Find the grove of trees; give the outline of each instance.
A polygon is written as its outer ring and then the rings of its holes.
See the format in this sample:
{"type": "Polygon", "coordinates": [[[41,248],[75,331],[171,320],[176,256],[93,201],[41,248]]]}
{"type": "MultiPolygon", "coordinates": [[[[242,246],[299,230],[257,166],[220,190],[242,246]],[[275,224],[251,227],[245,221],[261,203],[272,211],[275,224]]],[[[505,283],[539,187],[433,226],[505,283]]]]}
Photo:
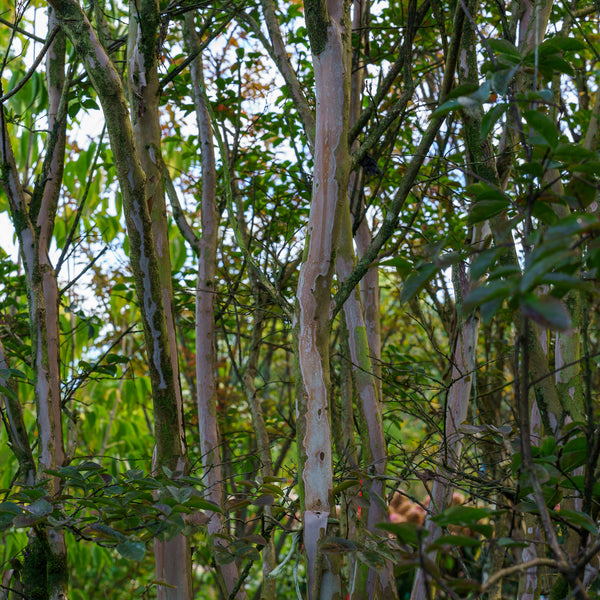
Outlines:
{"type": "Polygon", "coordinates": [[[0,1],[0,224],[0,600],[239,599],[373,600],[600,598],[600,350],[598,305],[600,285],[600,2],[587,0],[92,0],[0,1]]]}

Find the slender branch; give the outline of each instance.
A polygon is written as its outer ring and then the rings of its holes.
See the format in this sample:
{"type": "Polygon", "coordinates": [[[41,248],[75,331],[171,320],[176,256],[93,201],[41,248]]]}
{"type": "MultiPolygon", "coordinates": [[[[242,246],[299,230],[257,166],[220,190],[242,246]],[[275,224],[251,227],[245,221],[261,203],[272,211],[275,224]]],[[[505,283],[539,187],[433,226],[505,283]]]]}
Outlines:
{"type": "Polygon", "coordinates": [[[108,246],[106,246],[98,253],[82,271],[63,288],[59,292],[59,296],[62,297],[65,293],[67,291],[76,284],[79,279],[105,254],[108,249],[108,246]]]}
{"type": "MultiPolygon", "coordinates": [[[[224,23],[217,29],[211,32],[211,35],[188,55],[185,60],[170,71],[168,73],[162,80],[159,86],[159,90],[162,91],[182,72],[190,65],[211,42],[216,36],[226,29],[235,16],[236,12],[234,11],[224,23]]],[[[200,40],[204,31],[208,29],[212,12],[207,19],[207,22],[204,28],[197,34],[200,40]]],[[[223,8],[226,8],[234,2],[231,2],[223,8]]]]}
{"type": "Polygon", "coordinates": [[[528,570],[533,567],[542,566],[548,566],[558,570],[559,566],[555,559],[543,558],[538,558],[526,562],[501,569],[489,577],[482,586],[480,592],[484,593],[500,580],[513,574],[528,570]]]}
{"type": "Polygon", "coordinates": [[[16,25],[16,24],[2,18],[0,18],[0,23],[5,25],[9,27],[15,31],[39,43],[45,44],[46,40],[37,36],[36,35],[25,30],[16,25]]]}
{"type": "Polygon", "coordinates": [[[67,252],[71,244],[81,218],[85,204],[86,203],[93,178],[92,174],[96,167],[102,147],[102,143],[106,130],[106,124],[104,124],[91,165],[88,171],[85,188],[77,208],[74,221],[71,227],[55,269],[56,275],[58,275],[65,260],[67,252]]]}
{"type": "MultiPolygon", "coordinates": [[[[356,265],[348,279],[341,284],[334,298],[333,317],[337,314],[354,288],[360,281],[377,258],[379,251],[396,230],[398,216],[408,195],[413,187],[428,152],[446,117],[442,116],[432,119],[406,170],[399,187],[391,203],[382,225],[369,246],[356,265]]],[[[453,82],[457,61],[464,20],[464,14],[462,10],[458,10],[455,20],[449,55],[444,72],[439,101],[440,106],[451,87],[453,82]]]]}
{"type": "Polygon", "coordinates": [[[49,49],[55,37],[60,30],[60,26],[56,25],[51,31],[42,49],[34,61],[32,65],[23,78],[16,84],[14,88],[9,91],[0,98],[0,104],[4,102],[16,94],[21,89],[22,89],[27,82],[33,75],[49,49]]]}
{"type": "Polygon", "coordinates": [[[200,239],[193,230],[185,215],[175,188],[167,168],[164,171],[165,186],[165,190],[172,206],[173,214],[176,223],[183,237],[190,245],[195,254],[199,257],[200,251],[200,239]]]}
{"type": "MultiPolygon", "coordinates": [[[[374,97],[366,108],[362,112],[355,123],[351,128],[349,132],[349,143],[351,144],[356,139],[378,107],[394,83],[400,72],[405,67],[406,50],[409,46],[405,43],[405,50],[402,51],[381,82],[374,97]]],[[[411,34],[411,44],[412,42],[412,37],[429,9],[430,4],[430,0],[426,0],[416,13],[415,23],[411,25],[412,36],[411,34]]]]}

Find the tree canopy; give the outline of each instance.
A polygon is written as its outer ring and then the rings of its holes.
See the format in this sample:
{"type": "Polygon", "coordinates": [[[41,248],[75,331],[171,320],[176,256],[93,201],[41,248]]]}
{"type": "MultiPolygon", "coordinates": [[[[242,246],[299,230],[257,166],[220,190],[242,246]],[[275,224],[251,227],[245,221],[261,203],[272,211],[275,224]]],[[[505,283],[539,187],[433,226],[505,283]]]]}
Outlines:
{"type": "Polygon", "coordinates": [[[590,0],[225,0],[216,2],[177,0],[51,0],[46,4],[28,0],[1,4],[0,213],[0,465],[0,600],[151,599],[476,599],[600,599],[600,440],[598,300],[599,280],[600,5],[590,0]]]}

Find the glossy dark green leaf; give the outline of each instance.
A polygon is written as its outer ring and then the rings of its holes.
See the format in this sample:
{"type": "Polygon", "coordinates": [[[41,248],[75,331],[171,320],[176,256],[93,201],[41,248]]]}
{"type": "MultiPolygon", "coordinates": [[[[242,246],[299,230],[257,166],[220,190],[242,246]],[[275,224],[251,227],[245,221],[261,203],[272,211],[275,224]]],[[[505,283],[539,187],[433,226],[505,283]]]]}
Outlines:
{"type": "Polygon", "coordinates": [[[145,552],[145,546],[143,543],[130,540],[128,540],[119,544],[118,544],[116,548],[120,555],[127,559],[140,562],[144,558],[145,552]]]}
{"type": "Polygon", "coordinates": [[[517,48],[509,40],[503,39],[490,38],[487,41],[491,48],[498,54],[505,55],[503,56],[508,57],[516,62],[520,62],[521,56],[517,48]]]}
{"type": "Polygon", "coordinates": [[[530,132],[533,131],[541,136],[548,144],[551,148],[555,148],[558,144],[559,136],[558,128],[551,118],[537,110],[523,110],[523,115],[530,128],[530,132]]]}
{"type": "Polygon", "coordinates": [[[564,520],[571,525],[578,527],[581,527],[594,536],[598,536],[598,528],[594,520],[587,514],[579,511],[571,510],[561,508],[558,514],[564,520]]]}
{"type": "Polygon", "coordinates": [[[482,120],[481,129],[481,135],[482,139],[487,137],[498,120],[507,110],[509,105],[504,103],[496,105],[485,114],[482,120]]]}
{"type": "Polygon", "coordinates": [[[512,283],[499,279],[479,286],[472,290],[463,300],[463,310],[468,311],[473,309],[481,304],[489,302],[495,299],[499,299],[503,300],[509,297],[514,288],[512,283]]]}
{"type": "Polygon", "coordinates": [[[508,200],[482,200],[476,202],[471,208],[467,220],[468,224],[474,224],[486,221],[498,215],[503,212],[508,208],[509,204],[508,200]]]}
{"type": "Polygon", "coordinates": [[[557,299],[549,296],[539,297],[533,294],[528,294],[522,299],[521,304],[524,315],[544,327],[555,330],[564,331],[571,327],[571,320],[564,303],[557,299]]]}
{"type": "Polygon", "coordinates": [[[405,281],[402,290],[400,298],[401,303],[405,303],[412,299],[422,288],[427,283],[434,277],[438,270],[438,267],[433,263],[429,263],[417,268],[417,271],[408,277],[405,281]]]}

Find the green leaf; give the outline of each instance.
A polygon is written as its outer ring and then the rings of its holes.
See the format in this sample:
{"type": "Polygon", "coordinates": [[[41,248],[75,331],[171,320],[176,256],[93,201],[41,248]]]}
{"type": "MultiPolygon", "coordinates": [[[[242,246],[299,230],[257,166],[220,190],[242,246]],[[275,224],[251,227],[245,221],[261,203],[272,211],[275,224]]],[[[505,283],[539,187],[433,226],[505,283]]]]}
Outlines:
{"type": "Polygon", "coordinates": [[[564,331],[571,327],[571,320],[565,305],[559,300],[550,296],[538,297],[534,294],[526,294],[521,301],[521,305],[525,316],[531,319],[544,327],[555,330],[564,331]]]}
{"type": "Polygon", "coordinates": [[[24,372],[18,369],[12,368],[6,369],[0,369],[0,378],[5,378],[16,377],[22,379],[26,379],[26,376],[24,372]]]}
{"type": "Polygon", "coordinates": [[[127,364],[130,362],[130,358],[121,355],[110,353],[106,356],[106,362],[110,364],[127,364]]]}
{"type": "Polygon", "coordinates": [[[175,486],[171,485],[167,485],[167,488],[174,499],[180,504],[184,504],[191,496],[193,492],[193,489],[189,487],[183,487],[179,488],[175,486]]]}
{"type": "Polygon", "coordinates": [[[564,257],[564,252],[559,251],[546,256],[542,257],[526,268],[522,278],[519,284],[519,291],[526,292],[533,288],[537,284],[540,279],[558,265],[564,257]]]}
{"type": "Polygon", "coordinates": [[[578,163],[593,159],[597,155],[579,144],[571,143],[559,143],[554,152],[554,158],[570,164],[571,163],[578,163]]]}
{"type": "Polygon", "coordinates": [[[547,203],[543,202],[534,202],[532,209],[532,216],[540,220],[544,224],[550,226],[555,224],[558,220],[556,213],[547,203]]]}
{"type": "Polygon", "coordinates": [[[116,548],[120,555],[127,559],[136,561],[140,561],[144,558],[145,552],[145,546],[143,543],[130,540],[128,540],[118,544],[116,548]]]}
{"type": "Polygon", "coordinates": [[[588,455],[588,444],[587,440],[584,436],[580,436],[568,441],[564,446],[559,461],[560,468],[565,472],[569,472],[586,463],[588,455]]]}
{"type": "Polygon", "coordinates": [[[502,547],[526,547],[530,544],[528,542],[520,541],[507,537],[501,537],[496,540],[497,544],[502,547]]]}
{"type": "Polygon", "coordinates": [[[14,401],[18,402],[19,400],[17,395],[14,391],[9,388],[5,386],[0,384],[0,393],[5,395],[9,397],[14,401]]]}
{"type": "Polygon", "coordinates": [[[462,96],[467,96],[475,92],[479,89],[479,86],[475,84],[462,84],[455,88],[445,96],[444,101],[447,102],[462,96]]]}
{"type": "Polygon", "coordinates": [[[580,40],[558,35],[544,41],[538,48],[543,54],[547,51],[554,53],[558,51],[565,51],[563,52],[586,50],[586,45],[580,40]]]}
{"type": "Polygon", "coordinates": [[[453,99],[443,103],[439,108],[432,113],[431,118],[435,118],[444,116],[463,107],[459,99],[453,99]]]}
{"type": "Polygon", "coordinates": [[[516,62],[521,62],[521,56],[517,48],[509,41],[505,39],[501,39],[489,38],[488,43],[494,52],[505,56],[516,62]]]}
{"type": "Polygon", "coordinates": [[[38,517],[42,517],[47,515],[51,513],[54,509],[53,505],[44,498],[40,498],[36,500],[36,501],[29,505],[24,507],[25,510],[38,517]]]}
{"type": "Polygon", "coordinates": [[[484,200],[475,202],[471,208],[466,222],[471,225],[485,221],[501,213],[507,209],[509,205],[508,200],[484,200]]]}
{"type": "Polygon", "coordinates": [[[388,266],[395,267],[398,274],[402,277],[406,277],[414,268],[412,264],[408,261],[400,257],[395,257],[381,262],[380,265],[384,266],[388,266]]]}
{"type": "Polygon", "coordinates": [[[364,549],[357,552],[357,555],[361,563],[365,564],[370,568],[376,571],[380,571],[384,568],[385,564],[385,559],[383,555],[378,552],[368,549],[364,549]]]}
{"type": "Polygon", "coordinates": [[[481,138],[483,139],[487,137],[498,120],[507,110],[509,105],[505,103],[496,105],[484,115],[481,125],[481,138]]]}
{"type": "Polygon", "coordinates": [[[490,248],[476,255],[471,264],[470,272],[472,280],[478,280],[485,274],[494,262],[501,251],[497,248],[490,248]]]}
{"type": "Polygon", "coordinates": [[[494,513],[491,509],[483,507],[477,507],[462,505],[450,507],[439,514],[431,518],[441,526],[455,525],[470,526],[478,525],[480,520],[490,516],[494,513]]]}
{"type": "Polygon", "coordinates": [[[12,502],[4,501],[6,502],[0,502],[0,513],[8,513],[14,515],[22,515],[23,511],[22,507],[12,502]]]}
{"type": "Polygon", "coordinates": [[[419,525],[414,523],[391,523],[386,522],[377,524],[377,528],[393,533],[401,541],[411,546],[418,547],[420,538],[421,538],[420,531],[423,528],[419,525]]]}
{"type": "Polygon", "coordinates": [[[403,304],[410,300],[420,291],[422,287],[434,277],[438,270],[438,267],[433,263],[428,263],[417,268],[417,271],[408,277],[404,283],[399,301],[403,304]]]}
{"type": "Polygon", "coordinates": [[[504,69],[494,72],[491,77],[491,88],[501,96],[505,96],[507,94],[508,88],[513,78],[518,70],[519,66],[516,66],[508,69],[504,69]]]}
{"type": "MultiPolygon", "coordinates": [[[[187,502],[186,505],[195,509],[209,511],[218,513],[222,513],[221,508],[217,505],[197,495],[193,495],[187,502]]],[[[250,503],[248,500],[244,500],[244,505],[248,505],[250,503]]],[[[237,510],[237,506],[232,510],[237,510]]]]}
{"type": "Polygon", "coordinates": [[[555,148],[558,144],[559,134],[556,124],[547,115],[535,110],[523,110],[523,115],[531,130],[533,130],[545,140],[551,148],[555,148]]]}
{"type": "Polygon", "coordinates": [[[511,295],[514,286],[510,283],[500,279],[497,279],[485,284],[481,285],[470,292],[465,298],[463,302],[463,310],[467,312],[482,304],[495,299],[506,299],[511,295]]]}
{"type": "MultiPolygon", "coordinates": [[[[578,492],[583,493],[585,486],[585,475],[572,475],[560,481],[560,487],[564,488],[569,489],[577,490],[578,492]]],[[[595,498],[600,498],[600,483],[596,481],[593,485],[593,494],[595,498]]]]}
{"type": "Polygon", "coordinates": [[[563,509],[561,508],[558,512],[559,516],[572,525],[579,526],[586,530],[594,536],[598,535],[598,529],[593,519],[588,515],[579,511],[563,509]]]}

